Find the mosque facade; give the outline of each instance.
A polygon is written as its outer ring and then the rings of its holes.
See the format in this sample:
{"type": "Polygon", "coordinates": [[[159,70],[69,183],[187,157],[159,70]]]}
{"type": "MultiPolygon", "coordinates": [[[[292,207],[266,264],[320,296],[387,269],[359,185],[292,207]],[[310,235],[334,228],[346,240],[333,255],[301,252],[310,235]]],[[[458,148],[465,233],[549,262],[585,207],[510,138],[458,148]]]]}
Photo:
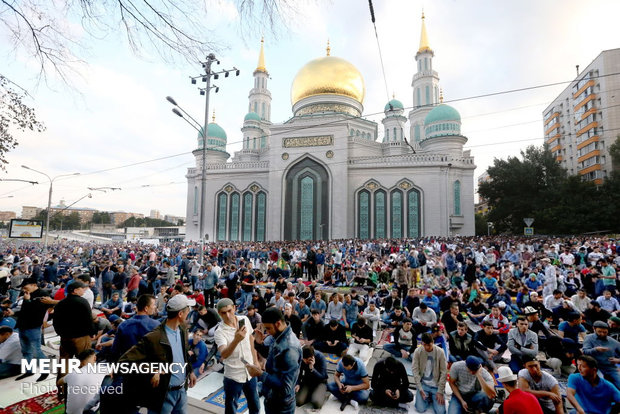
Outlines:
{"type": "MultiPolygon", "coordinates": [[[[283,123],[271,123],[271,94],[268,88],[269,74],[266,66],[262,41],[253,87],[249,93],[248,112],[242,121],[243,147],[232,156],[226,152],[227,134],[216,122],[209,123],[207,129],[205,234],[208,240],[229,241],[263,241],[286,240],[414,238],[428,236],[474,235],[474,158],[463,147],[467,140],[461,133],[461,119],[458,111],[442,102],[439,77],[433,66],[434,51],[429,46],[423,15],[420,46],[415,56],[416,70],[412,80],[412,109],[406,115],[403,103],[393,98],[386,104],[381,124],[362,118],[365,89],[363,76],[357,68],[344,59],[331,55],[329,45],[325,56],[312,60],[299,70],[291,86],[292,117],[283,123]]],[[[186,176],[188,184],[186,235],[187,240],[199,240],[202,149],[204,142],[201,132],[195,151],[196,167],[188,169],[186,176]]]]}

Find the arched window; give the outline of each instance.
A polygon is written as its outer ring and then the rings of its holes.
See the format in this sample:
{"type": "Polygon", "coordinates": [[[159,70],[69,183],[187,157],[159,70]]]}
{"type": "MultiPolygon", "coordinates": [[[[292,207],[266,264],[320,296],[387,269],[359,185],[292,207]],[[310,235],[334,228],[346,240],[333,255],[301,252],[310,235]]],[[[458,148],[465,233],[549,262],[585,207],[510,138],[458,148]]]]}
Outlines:
{"type": "Polygon", "coordinates": [[[252,227],[253,205],[253,197],[252,193],[244,193],[243,200],[242,231],[242,241],[252,241],[252,227]]]}
{"type": "Polygon", "coordinates": [[[239,238],[239,223],[240,219],[239,215],[240,205],[240,195],[237,193],[232,193],[230,199],[230,203],[229,226],[229,240],[233,241],[237,241],[239,238]]]}
{"type": "Polygon", "coordinates": [[[217,216],[218,220],[217,235],[217,240],[226,240],[227,209],[227,194],[221,193],[218,197],[217,216]]]}
{"type": "Polygon", "coordinates": [[[457,180],[454,183],[454,189],[453,187],[454,195],[454,215],[459,216],[461,215],[461,189],[460,182],[461,181],[457,180]]]}
{"type": "Polygon", "coordinates": [[[386,193],[382,190],[377,190],[374,195],[374,210],[375,228],[374,234],[375,238],[387,238],[387,221],[386,217],[387,213],[386,202],[386,193]]]}
{"type": "Polygon", "coordinates": [[[389,128],[386,128],[385,133],[386,134],[385,139],[386,142],[389,142],[389,128]]]}
{"type": "Polygon", "coordinates": [[[418,62],[418,72],[421,72],[422,70],[422,63],[420,59],[418,62]]]}
{"type": "Polygon", "coordinates": [[[393,141],[397,141],[397,130],[395,126],[393,129],[393,141]]]}
{"type": "Polygon", "coordinates": [[[427,84],[425,87],[425,91],[426,103],[427,105],[431,103],[430,96],[430,88],[427,84]]]}
{"type": "Polygon", "coordinates": [[[253,112],[257,113],[258,115],[258,103],[256,102],[254,102],[254,108],[253,112]]]}
{"type": "Polygon", "coordinates": [[[263,192],[259,192],[256,197],[256,215],[255,236],[255,240],[260,242],[265,241],[266,203],[266,194],[263,192]]]}
{"type": "Polygon", "coordinates": [[[261,119],[265,119],[266,117],[265,102],[262,102],[262,110],[261,119]]]}
{"type": "Polygon", "coordinates": [[[314,178],[310,176],[306,176],[300,180],[300,229],[299,234],[301,240],[310,240],[314,239],[313,235],[314,223],[314,178]]]}
{"type": "Polygon", "coordinates": [[[395,190],[390,193],[391,201],[390,199],[391,213],[391,238],[403,238],[403,193],[399,190],[395,190]]]}
{"type": "Polygon", "coordinates": [[[194,195],[193,210],[193,214],[196,215],[198,214],[198,201],[199,203],[198,196],[198,188],[196,185],[194,188],[194,195]]]}
{"type": "Polygon", "coordinates": [[[422,105],[421,103],[420,88],[416,88],[416,102],[417,106],[421,106],[422,105]]]}
{"type": "Polygon", "coordinates": [[[421,129],[419,124],[415,124],[417,125],[414,125],[414,137],[416,141],[419,141],[421,138],[421,129]]]}
{"type": "Polygon", "coordinates": [[[358,193],[358,238],[363,239],[370,239],[370,194],[367,190],[363,190],[358,193]]]}
{"type": "Polygon", "coordinates": [[[428,58],[424,58],[424,67],[425,71],[428,70],[428,58]]]}
{"type": "Polygon", "coordinates": [[[420,236],[420,194],[418,190],[413,189],[408,191],[407,196],[407,213],[408,233],[408,237],[415,238],[420,236]]]}

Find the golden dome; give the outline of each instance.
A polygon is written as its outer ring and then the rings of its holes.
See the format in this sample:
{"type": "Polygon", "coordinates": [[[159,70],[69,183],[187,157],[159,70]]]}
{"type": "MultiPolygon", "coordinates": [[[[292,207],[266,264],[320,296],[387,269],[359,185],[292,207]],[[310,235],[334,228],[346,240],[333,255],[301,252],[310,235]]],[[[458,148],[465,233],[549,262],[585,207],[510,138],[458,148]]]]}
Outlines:
{"type": "Polygon", "coordinates": [[[344,59],[328,55],[327,56],[315,59],[309,62],[299,70],[292,84],[291,91],[291,97],[292,105],[294,105],[302,99],[311,96],[326,94],[333,94],[347,96],[354,99],[362,104],[364,99],[365,91],[364,81],[362,75],[356,67],[344,59]]]}

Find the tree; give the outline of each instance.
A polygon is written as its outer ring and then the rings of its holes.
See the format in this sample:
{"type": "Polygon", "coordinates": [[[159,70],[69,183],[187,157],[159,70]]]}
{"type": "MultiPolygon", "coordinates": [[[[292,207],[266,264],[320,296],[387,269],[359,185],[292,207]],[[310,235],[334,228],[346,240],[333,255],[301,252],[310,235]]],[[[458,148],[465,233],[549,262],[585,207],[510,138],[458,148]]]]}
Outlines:
{"type": "Polygon", "coordinates": [[[120,228],[131,227],[164,227],[175,226],[175,224],[169,222],[164,220],[149,218],[150,217],[141,218],[135,217],[131,217],[116,227],[120,228]]]}
{"type": "Polygon", "coordinates": [[[475,234],[478,236],[485,236],[487,235],[489,230],[488,227],[488,221],[486,215],[481,213],[476,213],[475,216],[475,234]]]}
{"type": "Polygon", "coordinates": [[[610,156],[612,159],[612,163],[613,173],[616,174],[620,173],[620,135],[618,135],[615,142],[609,147],[609,152],[610,156]]]}
{"type": "MultiPolygon", "coordinates": [[[[167,62],[174,62],[179,58],[193,64],[200,61],[210,51],[218,51],[222,47],[212,40],[217,37],[204,27],[207,11],[205,2],[200,0],[78,0],[53,1],[45,0],[0,0],[0,35],[4,29],[13,43],[13,50],[22,52],[35,60],[40,79],[47,81],[49,70],[59,76],[66,85],[71,85],[69,75],[82,60],[79,55],[82,50],[87,48],[91,39],[100,39],[117,32],[120,28],[133,52],[139,56],[153,52],[167,62]],[[71,31],[71,22],[79,22],[85,32],[71,31]]],[[[42,131],[43,125],[36,120],[34,110],[22,102],[24,97],[7,86],[10,81],[0,74],[0,168],[5,169],[5,154],[17,145],[11,126],[20,130],[42,131]]],[[[266,27],[255,23],[259,20],[268,23],[268,27],[275,32],[278,26],[296,14],[295,2],[291,0],[234,0],[242,23],[242,31],[266,27]]]]}
{"type": "Polygon", "coordinates": [[[479,194],[488,201],[490,209],[487,219],[494,223],[494,229],[499,233],[504,232],[521,233],[524,226],[523,219],[527,217],[535,218],[538,231],[546,231],[553,226],[553,221],[539,213],[544,207],[555,204],[560,197],[561,185],[566,178],[566,172],[557,162],[547,147],[541,147],[529,146],[525,151],[521,151],[521,159],[514,157],[510,157],[506,160],[495,159],[493,166],[487,170],[491,180],[480,184],[479,194]]]}
{"type": "Polygon", "coordinates": [[[36,119],[35,110],[23,102],[26,97],[26,91],[17,92],[11,85],[16,86],[0,73],[0,169],[5,170],[8,162],[5,157],[7,153],[18,145],[17,141],[14,136],[15,131],[23,131],[28,130],[41,132],[46,128],[36,119]]]}
{"type": "Polygon", "coordinates": [[[92,224],[110,224],[111,222],[111,217],[109,213],[110,212],[103,212],[97,211],[93,213],[93,215],[91,221],[92,224]]]}

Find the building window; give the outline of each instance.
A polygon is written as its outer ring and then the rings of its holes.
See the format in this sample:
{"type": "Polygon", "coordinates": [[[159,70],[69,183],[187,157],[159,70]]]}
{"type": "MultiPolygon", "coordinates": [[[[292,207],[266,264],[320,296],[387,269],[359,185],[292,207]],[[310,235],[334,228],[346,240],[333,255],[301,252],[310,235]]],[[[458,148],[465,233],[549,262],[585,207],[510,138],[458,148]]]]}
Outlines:
{"type": "Polygon", "coordinates": [[[427,105],[431,103],[430,96],[430,88],[427,84],[425,87],[425,91],[426,103],[427,105]]]}
{"type": "Polygon", "coordinates": [[[255,240],[260,242],[265,241],[265,234],[266,200],[266,194],[263,192],[259,192],[256,197],[256,215],[255,236],[255,240]]]}
{"type": "Polygon", "coordinates": [[[397,141],[397,130],[395,126],[393,129],[393,141],[397,141]]]}
{"type": "Polygon", "coordinates": [[[365,190],[358,192],[358,238],[363,239],[370,239],[370,193],[365,190]]]}
{"type": "Polygon", "coordinates": [[[233,241],[237,241],[239,236],[239,221],[240,197],[238,193],[233,193],[230,198],[231,199],[230,204],[229,227],[230,231],[229,240],[233,241]]]}
{"type": "Polygon", "coordinates": [[[420,126],[421,125],[417,124],[415,125],[414,126],[414,137],[416,141],[419,141],[421,139],[421,135],[420,126]]]}
{"type": "Polygon", "coordinates": [[[391,238],[403,238],[403,198],[401,190],[394,190],[391,194],[390,207],[391,205],[391,238]]]}
{"type": "Polygon", "coordinates": [[[301,203],[300,210],[300,240],[313,240],[314,216],[314,180],[310,175],[305,177],[300,180],[300,199],[301,203]]]}
{"type": "Polygon", "coordinates": [[[262,102],[262,110],[261,119],[265,119],[266,117],[265,104],[266,103],[262,102]]]}
{"type": "Polygon", "coordinates": [[[424,58],[424,68],[426,72],[428,69],[428,58],[424,58]]]}
{"type": "Polygon", "coordinates": [[[459,182],[458,180],[454,182],[454,186],[453,190],[454,194],[454,215],[459,216],[461,215],[461,191],[460,180],[459,182]]]}
{"type": "Polygon", "coordinates": [[[242,215],[243,236],[242,241],[251,241],[252,237],[252,226],[253,204],[253,197],[252,193],[246,193],[243,197],[243,217],[242,215]]]}
{"type": "Polygon", "coordinates": [[[196,186],[194,187],[193,214],[196,215],[198,214],[198,187],[196,186]]]}
{"type": "Polygon", "coordinates": [[[386,215],[387,211],[386,206],[386,193],[382,190],[376,191],[374,197],[375,217],[375,238],[387,238],[386,223],[387,225],[386,215]]]}
{"type": "Polygon", "coordinates": [[[420,88],[416,88],[416,100],[417,106],[421,106],[422,105],[421,103],[420,88]]]}
{"type": "Polygon", "coordinates": [[[227,196],[225,193],[221,193],[218,197],[218,208],[217,206],[218,215],[217,240],[226,240],[226,233],[227,211],[227,196]]]}
{"type": "Polygon", "coordinates": [[[385,140],[387,142],[389,142],[389,128],[386,128],[385,135],[386,133],[385,140]]]}
{"type": "Polygon", "coordinates": [[[407,193],[407,211],[408,215],[407,219],[408,225],[408,236],[413,238],[420,237],[420,194],[417,190],[413,189],[407,193]]]}

